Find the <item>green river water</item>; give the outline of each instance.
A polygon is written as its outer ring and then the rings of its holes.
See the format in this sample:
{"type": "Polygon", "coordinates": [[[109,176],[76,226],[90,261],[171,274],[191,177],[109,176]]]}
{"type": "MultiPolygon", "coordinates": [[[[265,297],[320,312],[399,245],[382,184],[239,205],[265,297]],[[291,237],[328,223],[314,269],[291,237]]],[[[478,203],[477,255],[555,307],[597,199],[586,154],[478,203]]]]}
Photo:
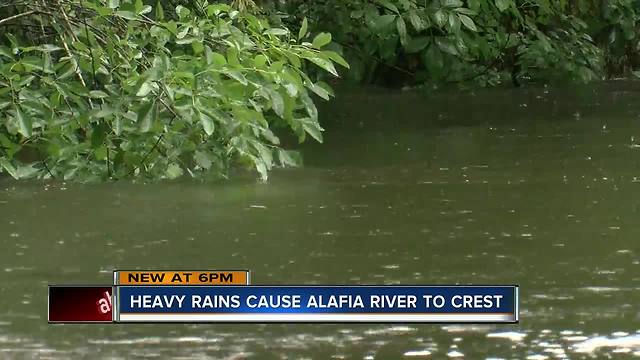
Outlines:
{"type": "Polygon", "coordinates": [[[640,357],[640,84],[613,82],[590,87],[491,89],[472,92],[450,91],[429,95],[412,91],[357,90],[340,92],[336,100],[320,107],[327,131],[325,144],[304,145],[305,168],[275,170],[267,184],[256,181],[254,175],[239,175],[221,184],[190,181],[148,184],[115,183],[87,185],[0,180],[0,359],[301,359],[564,359],[640,357]],[[255,284],[520,284],[520,324],[514,325],[281,325],[48,325],[46,319],[47,283],[109,284],[115,269],[180,269],[249,268],[255,284]]]}

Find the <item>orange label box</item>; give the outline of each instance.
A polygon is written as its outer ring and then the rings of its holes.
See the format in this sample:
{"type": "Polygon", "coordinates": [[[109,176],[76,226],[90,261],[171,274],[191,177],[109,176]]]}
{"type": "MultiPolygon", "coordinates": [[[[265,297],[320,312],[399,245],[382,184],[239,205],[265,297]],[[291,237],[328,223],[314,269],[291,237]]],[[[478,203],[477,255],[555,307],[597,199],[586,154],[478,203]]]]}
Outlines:
{"type": "Polygon", "coordinates": [[[249,271],[243,270],[212,270],[208,271],[114,271],[114,285],[250,285],[250,275],[249,271]]]}

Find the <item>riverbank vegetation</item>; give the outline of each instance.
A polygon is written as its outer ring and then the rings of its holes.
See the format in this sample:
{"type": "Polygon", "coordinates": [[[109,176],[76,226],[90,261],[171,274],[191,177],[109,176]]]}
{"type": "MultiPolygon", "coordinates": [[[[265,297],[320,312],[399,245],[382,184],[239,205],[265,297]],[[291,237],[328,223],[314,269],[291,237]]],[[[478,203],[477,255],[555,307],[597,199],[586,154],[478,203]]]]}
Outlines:
{"type": "Polygon", "coordinates": [[[638,21],[639,1],[619,0],[597,2],[578,0],[316,0],[234,0],[227,3],[199,0],[39,0],[0,2],[0,171],[15,177],[93,181],[129,178],[170,179],[184,175],[224,177],[232,167],[243,166],[255,169],[264,180],[273,166],[295,166],[301,163],[296,152],[281,145],[281,134],[293,133],[301,142],[309,138],[322,142],[322,131],[315,102],[329,100],[333,93],[328,83],[339,81],[395,87],[452,84],[473,86],[522,85],[530,82],[589,81],[629,75],[640,66],[638,21]]]}

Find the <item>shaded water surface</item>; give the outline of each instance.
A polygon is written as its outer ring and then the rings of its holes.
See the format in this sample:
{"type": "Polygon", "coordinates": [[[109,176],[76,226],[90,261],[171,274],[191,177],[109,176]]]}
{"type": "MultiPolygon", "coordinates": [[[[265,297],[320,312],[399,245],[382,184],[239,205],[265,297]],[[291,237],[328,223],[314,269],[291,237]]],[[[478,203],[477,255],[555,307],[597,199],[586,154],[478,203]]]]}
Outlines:
{"type": "Polygon", "coordinates": [[[189,182],[142,185],[125,183],[93,185],[0,182],[0,359],[128,358],[319,359],[387,359],[402,358],[535,359],[628,358],[640,356],[640,146],[640,91],[635,84],[613,83],[587,88],[508,90],[500,89],[430,95],[413,92],[383,92],[375,90],[342,93],[334,102],[321,106],[327,131],[324,145],[306,145],[306,168],[275,171],[267,185],[242,176],[221,184],[189,182]],[[255,284],[461,284],[516,283],[521,285],[521,324],[501,326],[387,325],[201,325],[51,326],[46,323],[46,283],[110,283],[113,268],[251,268],[255,284]]]}

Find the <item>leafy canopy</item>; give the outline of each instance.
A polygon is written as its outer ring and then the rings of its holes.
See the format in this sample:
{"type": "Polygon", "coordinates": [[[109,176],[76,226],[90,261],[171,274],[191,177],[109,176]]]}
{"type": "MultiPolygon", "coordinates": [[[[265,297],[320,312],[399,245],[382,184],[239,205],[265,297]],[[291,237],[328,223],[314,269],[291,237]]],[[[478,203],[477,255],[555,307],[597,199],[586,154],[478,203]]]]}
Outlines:
{"type": "Polygon", "coordinates": [[[234,163],[254,167],[264,180],[272,166],[298,165],[300,159],[296,153],[282,148],[277,132],[288,129],[302,141],[308,136],[322,142],[322,130],[311,93],[327,100],[333,94],[329,87],[306,74],[310,67],[338,76],[334,63],[349,66],[336,52],[322,50],[332,38],[323,33],[308,42],[306,31],[293,34],[283,26],[273,27],[263,18],[235,10],[226,4],[201,2],[196,9],[179,5],[169,11],[161,3],[151,6],[139,0],[72,0],[48,6],[38,2],[18,7],[12,18],[21,22],[16,27],[23,29],[22,36],[14,36],[8,27],[4,33],[6,43],[0,46],[0,117],[0,169],[17,178],[50,178],[88,180],[120,179],[130,177],[175,178],[185,174],[223,176],[234,163]]]}

